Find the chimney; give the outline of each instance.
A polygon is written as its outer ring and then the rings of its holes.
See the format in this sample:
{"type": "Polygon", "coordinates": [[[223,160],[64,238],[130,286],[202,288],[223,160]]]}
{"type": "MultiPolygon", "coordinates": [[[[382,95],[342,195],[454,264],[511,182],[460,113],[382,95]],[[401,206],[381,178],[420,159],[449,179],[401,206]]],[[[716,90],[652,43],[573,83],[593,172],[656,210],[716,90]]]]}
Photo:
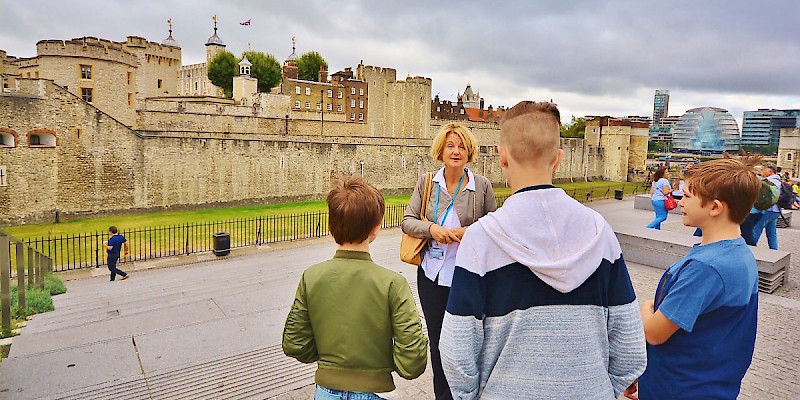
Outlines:
{"type": "Polygon", "coordinates": [[[319,81],[319,82],[324,83],[328,82],[328,73],[324,65],[321,65],[320,68],[318,77],[319,81]]]}
{"type": "Polygon", "coordinates": [[[483,118],[484,114],[484,99],[482,98],[480,98],[479,105],[479,117],[483,118]]]}

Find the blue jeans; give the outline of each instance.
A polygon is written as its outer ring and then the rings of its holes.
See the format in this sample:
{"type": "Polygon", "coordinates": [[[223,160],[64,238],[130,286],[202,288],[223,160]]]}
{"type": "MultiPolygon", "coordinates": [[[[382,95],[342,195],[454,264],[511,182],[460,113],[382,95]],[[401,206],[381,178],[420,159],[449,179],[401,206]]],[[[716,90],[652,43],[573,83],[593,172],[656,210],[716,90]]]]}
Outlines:
{"type": "Polygon", "coordinates": [[[318,385],[316,385],[314,400],[382,400],[382,398],[373,393],[360,392],[344,391],[331,389],[318,385]]]}
{"type": "Polygon", "coordinates": [[[653,206],[655,211],[655,219],[647,225],[647,228],[651,228],[655,229],[660,230],[662,222],[666,220],[668,216],[668,212],[666,208],[664,200],[650,200],[653,206]]]}
{"type": "Polygon", "coordinates": [[[115,281],[115,278],[117,274],[124,277],[128,274],[121,270],[116,267],[118,261],[120,257],[120,254],[113,255],[108,255],[108,268],[111,273],[110,278],[111,281],[115,281]]]}
{"type": "Polygon", "coordinates": [[[754,233],[756,225],[760,222],[764,214],[762,213],[751,213],[740,226],[741,235],[744,239],[747,244],[751,246],[757,246],[757,240],[755,237],[754,233]]]}
{"type": "Polygon", "coordinates": [[[766,211],[761,219],[756,223],[753,234],[754,240],[756,244],[759,240],[763,231],[766,230],[766,234],[768,242],[769,248],[774,250],[778,250],[777,225],[777,220],[780,216],[780,212],[766,211]]]}

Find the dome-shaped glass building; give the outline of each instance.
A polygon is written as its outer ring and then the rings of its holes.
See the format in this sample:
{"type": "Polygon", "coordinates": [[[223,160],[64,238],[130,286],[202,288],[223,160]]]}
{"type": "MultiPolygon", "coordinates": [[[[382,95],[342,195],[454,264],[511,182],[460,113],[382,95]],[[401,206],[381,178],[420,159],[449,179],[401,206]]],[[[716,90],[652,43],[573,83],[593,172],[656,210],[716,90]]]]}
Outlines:
{"type": "Polygon", "coordinates": [[[708,153],[737,152],[740,146],[740,134],[737,122],[727,110],[714,107],[701,107],[688,110],[672,127],[673,147],[677,152],[708,153]]]}

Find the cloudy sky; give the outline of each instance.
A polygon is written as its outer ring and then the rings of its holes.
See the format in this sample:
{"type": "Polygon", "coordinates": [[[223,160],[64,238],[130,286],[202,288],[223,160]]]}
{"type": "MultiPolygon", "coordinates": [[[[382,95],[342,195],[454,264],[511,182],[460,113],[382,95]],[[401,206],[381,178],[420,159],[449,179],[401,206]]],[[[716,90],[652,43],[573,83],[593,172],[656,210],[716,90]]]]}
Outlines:
{"type": "Polygon", "coordinates": [[[37,40],[94,36],[121,42],[130,34],[161,42],[167,35],[166,19],[173,19],[173,36],[181,45],[184,65],[204,61],[204,43],[213,32],[212,14],[219,18],[219,34],[231,52],[238,55],[249,47],[272,54],[281,62],[291,53],[291,37],[296,36],[298,54],[314,49],[326,57],[332,71],[360,63],[396,68],[399,78],[417,75],[433,78],[433,93],[452,100],[469,82],[489,104],[510,106],[523,99],[556,101],[566,120],[571,115],[651,115],[654,90],[670,89],[670,115],[679,115],[692,107],[713,106],[728,109],[741,124],[742,111],[763,108],[800,108],[800,2],[791,0],[761,2],[749,0],[674,1],[572,1],[432,2],[411,0],[400,2],[341,0],[334,2],[313,0],[282,2],[273,1],[151,0],[47,0],[35,2],[35,6],[8,0],[0,0],[0,48],[18,57],[34,57],[37,40]],[[238,24],[251,19],[250,27],[238,24]]]}

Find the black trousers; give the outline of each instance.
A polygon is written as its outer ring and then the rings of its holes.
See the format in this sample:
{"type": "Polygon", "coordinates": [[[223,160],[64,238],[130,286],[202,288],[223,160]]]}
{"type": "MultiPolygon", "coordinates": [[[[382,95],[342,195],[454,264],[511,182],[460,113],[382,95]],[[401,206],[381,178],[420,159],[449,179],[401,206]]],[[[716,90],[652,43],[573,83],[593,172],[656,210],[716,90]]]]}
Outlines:
{"type": "Polygon", "coordinates": [[[425,276],[424,271],[420,265],[417,272],[417,281],[419,297],[426,323],[429,337],[430,358],[433,371],[433,379],[435,396],[436,400],[452,400],[453,398],[447,381],[442,368],[439,347],[439,341],[446,307],[449,295],[450,287],[440,286],[425,276]]]}

